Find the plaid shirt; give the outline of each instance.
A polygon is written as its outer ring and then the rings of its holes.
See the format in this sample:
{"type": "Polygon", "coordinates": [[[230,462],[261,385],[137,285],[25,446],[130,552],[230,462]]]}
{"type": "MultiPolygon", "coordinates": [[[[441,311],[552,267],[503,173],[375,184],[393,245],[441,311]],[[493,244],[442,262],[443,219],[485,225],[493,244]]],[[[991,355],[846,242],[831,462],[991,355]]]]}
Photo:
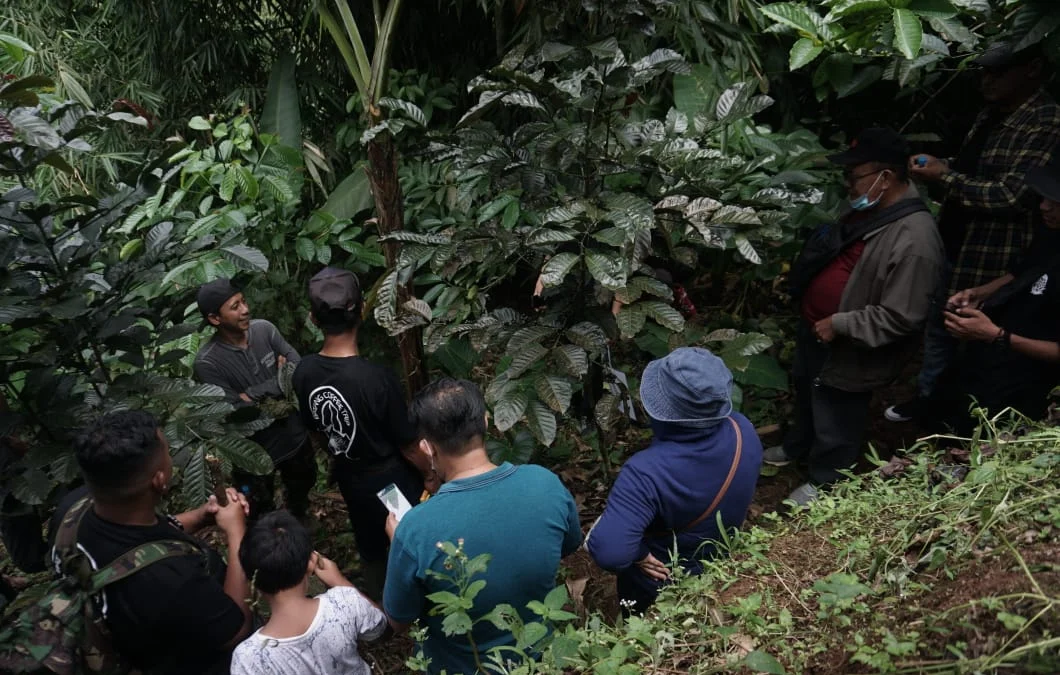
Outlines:
{"type": "MultiPolygon", "coordinates": [[[[1036,205],[1024,180],[1028,169],[1046,164],[1060,141],[1060,106],[1042,90],[1030,98],[998,124],[989,134],[973,175],[952,171],[943,175],[942,180],[949,188],[947,198],[956,201],[971,214],[950,283],[951,293],[983,284],[1007,273],[1023,251],[1030,245],[1037,213],[1036,205]]],[[[987,118],[985,110],[977,119],[969,135],[973,136],[987,118]]]]}

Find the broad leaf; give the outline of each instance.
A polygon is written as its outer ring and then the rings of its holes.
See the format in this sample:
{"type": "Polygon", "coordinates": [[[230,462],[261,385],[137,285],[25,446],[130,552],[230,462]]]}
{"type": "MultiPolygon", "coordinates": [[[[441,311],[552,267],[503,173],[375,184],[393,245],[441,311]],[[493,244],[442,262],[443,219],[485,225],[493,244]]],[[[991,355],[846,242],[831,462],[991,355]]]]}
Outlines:
{"type": "Polygon", "coordinates": [[[571,270],[579,261],[579,256],[573,253],[565,252],[558,254],[547,261],[543,267],[541,273],[541,280],[545,288],[559,286],[571,270]]]}
{"type": "Polygon", "coordinates": [[[540,399],[558,413],[565,414],[570,405],[573,391],[570,381],[564,378],[551,375],[540,375],[535,382],[535,388],[540,399]]]}
{"type": "Polygon", "coordinates": [[[588,371],[588,355],[586,349],[574,344],[565,344],[555,348],[552,352],[561,368],[562,368],[570,375],[576,377],[584,376],[588,371]]]}
{"type": "Polygon", "coordinates": [[[271,71],[260,122],[261,130],[266,133],[276,135],[282,144],[292,148],[301,149],[302,145],[299,103],[300,98],[295,75],[296,60],[294,54],[286,53],[278,57],[271,71]]]}
{"type": "Polygon", "coordinates": [[[265,256],[259,250],[243,245],[231,245],[221,249],[222,254],[227,260],[240,269],[245,270],[266,272],[269,268],[269,262],[265,256]]]}
{"type": "Polygon", "coordinates": [[[370,209],[374,204],[369,180],[367,174],[361,166],[355,166],[351,174],[336,186],[321,210],[332,215],[339,220],[349,219],[361,212],[370,209]]]}
{"type": "Polygon", "coordinates": [[[923,30],[920,18],[914,13],[907,9],[897,8],[893,10],[894,38],[894,47],[900,51],[908,60],[914,60],[920,51],[923,37],[923,30]]]}
{"type": "Polygon", "coordinates": [[[548,349],[538,343],[529,343],[515,354],[508,368],[505,373],[510,380],[516,379],[544,358],[548,354],[548,349]]]}
{"type": "Polygon", "coordinates": [[[498,430],[506,431],[515,425],[522,417],[528,405],[528,399],[526,395],[513,387],[505,392],[499,400],[495,403],[493,419],[498,430]]]}
{"type": "Polygon", "coordinates": [[[762,261],[760,256],[746,236],[737,234],[734,238],[734,242],[739,253],[750,262],[754,264],[761,264],[762,261]]]}
{"type": "Polygon", "coordinates": [[[626,273],[625,266],[621,258],[614,254],[606,254],[596,251],[586,251],[585,260],[588,271],[601,285],[610,290],[615,290],[626,285],[626,273]]]}
{"type": "Polygon", "coordinates": [[[640,332],[644,325],[647,315],[646,307],[641,303],[635,303],[622,306],[615,318],[620,331],[621,337],[625,339],[630,339],[636,336],[640,332]]]}
{"type": "Polygon", "coordinates": [[[551,446],[555,439],[557,431],[557,422],[555,414],[547,407],[538,401],[533,401],[528,404],[526,414],[528,427],[539,442],[546,446],[551,446]]]}
{"type": "Polygon", "coordinates": [[[641,303],[647,312],[657,323],[674,332],[679,332],[683,330],[685,325],[684,317],[674,308],[668,304],[657,300],[649,300],[641,303]]]}
{"type": "Polygon", "coordinates": [[[818,37],[817,23],[811,15],[812,11],[807,6],[789,2],[787,3],[775,3],[761,7],[761,12],[767,17],[777,22],[813,37],[818,37]]]}
{"type": "Polygon", "coordinates": [[[795,42],[790,51],[789,62],[789,69],[794,71],[810,63],[820,55],[823,50],[823,45],[815,43],[811,38],[801,38],[795,42]]]}

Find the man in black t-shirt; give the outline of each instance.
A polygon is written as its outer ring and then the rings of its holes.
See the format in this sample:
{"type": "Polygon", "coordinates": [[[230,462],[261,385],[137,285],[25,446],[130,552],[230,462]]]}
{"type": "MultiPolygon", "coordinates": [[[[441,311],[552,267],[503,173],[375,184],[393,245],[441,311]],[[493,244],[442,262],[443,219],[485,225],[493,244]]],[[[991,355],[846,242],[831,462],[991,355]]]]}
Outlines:
{"type": "MultiPolygon", "coordinates": [[[[87,554],[96,570],[137,546],[159,540],[186,540],[200,548],[201,554],[176,556],[158,562],[108,586],[95,600],[111,633],[115,650],[135,667],[159,675],[195,674],[215,675],[228,674],[232,649],[250,633],[249,585],[237,558],[244,532],[247,502],[234,488],[227,489],[229,504],[221,508],[214,498],[196,510],[173,516],[160,515],[157,511],[173,474],[169,446],[154,416],[142,411],[123,411],[102,417],[82,432],[73,446],[93,504],[81,519],[76,544],[87,554]],[[227,567],[217,553],[190,535],[205,526],[217,524],[227,540],[229,563],[227,567]]],[[[69,494],[58,507],[51,528],[53,535],[66,512],[86,493],[82,489],[69,494]]]]}
{"type": "Polygon", "coordinates": [[[1009,273],[986,284],[958,292],[949,299],[944,323],[950,334],[964,341],[963,353],[944,377],[943,385],[945,394],[939,412],[943,422],[965,432],[973,425],[968,413],[969,397],[995,414],[1009,406],[1032,418],[1041,418],[1046,411],[1048,393],[1060,383],[1060,161],[1047,166],[1033,169],[1027,173],[1027,184],[1041,196],[1039,209],[1046,229],[1037,233],[1030,251],[1009,273]]]}
{"type": "Polygon", "coordinates": [[[413,506],[420,501],[424,486],[421,474],[429,471],[429,460],[419,455],[417,434],[408,419],[404,390],[394,372],[360,357],[357,340],[362,300],[358,279],[351,271],[328,267],[309,281],[309,296],[313,322],[323,331],[325,338],[319,354],[305,356],[292,377],[302,418],[310,429],[326,435],[328,449],[333,456],[332,472],[345,501],[361,560],[366,592],[376,599],[380,598],[385,572],[389,541],[385,531],[387,511],[376,494],[391,483],[395,484],[413,506]]]}

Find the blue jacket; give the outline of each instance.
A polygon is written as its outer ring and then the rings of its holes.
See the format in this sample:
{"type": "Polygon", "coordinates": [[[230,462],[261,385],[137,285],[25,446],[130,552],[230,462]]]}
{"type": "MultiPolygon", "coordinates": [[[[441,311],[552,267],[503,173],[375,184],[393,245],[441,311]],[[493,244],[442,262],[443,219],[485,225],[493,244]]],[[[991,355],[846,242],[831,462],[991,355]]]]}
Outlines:
{"type": "MultiPolygon", "coordinates": [[[[587,546],[589,553],[600,567],[615,572],[627,570],[636,583],[654,591],[658,585],[632,565],[650,552],[661,561],[670,563],[674,538],[672,534],[656,537],[647,533],[683,528],[701,515],[715,499],[730,469],[736,447],[736,432],[728,420],[706,429],[696,429],[658,422],[652,420],[653,440],[649,447],[631,457],[623,467],[611,491],[605,511],[592,531],[587,546]]],[[[716,512],[690,530],[677,534],[677,547],[681,565],[693,575],[701,571],[700,560],[713,558],[715,547],[704,542],[721,540],[716,518],[719,512],[727,529],[736,529],[742,524],[752,500],[762,461],[762,447],[751,422],[737,412],[733,417],[740,427],[743,439],[742,454],[736,474],[716,512]]]]}

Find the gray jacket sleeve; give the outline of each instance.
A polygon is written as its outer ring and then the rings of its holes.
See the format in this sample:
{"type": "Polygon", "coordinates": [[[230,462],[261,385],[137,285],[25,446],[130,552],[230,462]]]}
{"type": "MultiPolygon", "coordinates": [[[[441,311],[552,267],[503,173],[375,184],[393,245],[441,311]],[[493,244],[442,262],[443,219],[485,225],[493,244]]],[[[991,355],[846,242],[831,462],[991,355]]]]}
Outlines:
{"type": "MultiPolygon", "coordinates": [[[[274,352],[277,359],[282,356],[292,363],[297,363],[301,360],[298,352],[285,340],[274,325],[266,321],[268,329],[268,342],[270,347],[274,352]]],[[[276,376],[278,372],[278,365],[273,365],[273,377],[265,381],[249,387],[245,393],[255,401],[265,398],[282,398],[283,394],[276,376]]]]}
{"type": "Polygon", "coordinates": [[[203,383],[217,385],[223,389],[229,402],[238,406],[248,404],[241,399],[238,392],[230,387],[227,380],[215,364],[205,359],[196,359],[193,366],[193,371],[196,379],[203,383]]]}
{"type": "Polygon", "coordinates": [[[833,314],[833,328],[837,335],[844,336],[865,347],[874,348],[893,343],[922,329],[931,308],[933,291],[939,282],[940,270],[939,260],[903,251],[896,251],[893,266],[887,276],[880,302],[857,310],[833,314]]]}

